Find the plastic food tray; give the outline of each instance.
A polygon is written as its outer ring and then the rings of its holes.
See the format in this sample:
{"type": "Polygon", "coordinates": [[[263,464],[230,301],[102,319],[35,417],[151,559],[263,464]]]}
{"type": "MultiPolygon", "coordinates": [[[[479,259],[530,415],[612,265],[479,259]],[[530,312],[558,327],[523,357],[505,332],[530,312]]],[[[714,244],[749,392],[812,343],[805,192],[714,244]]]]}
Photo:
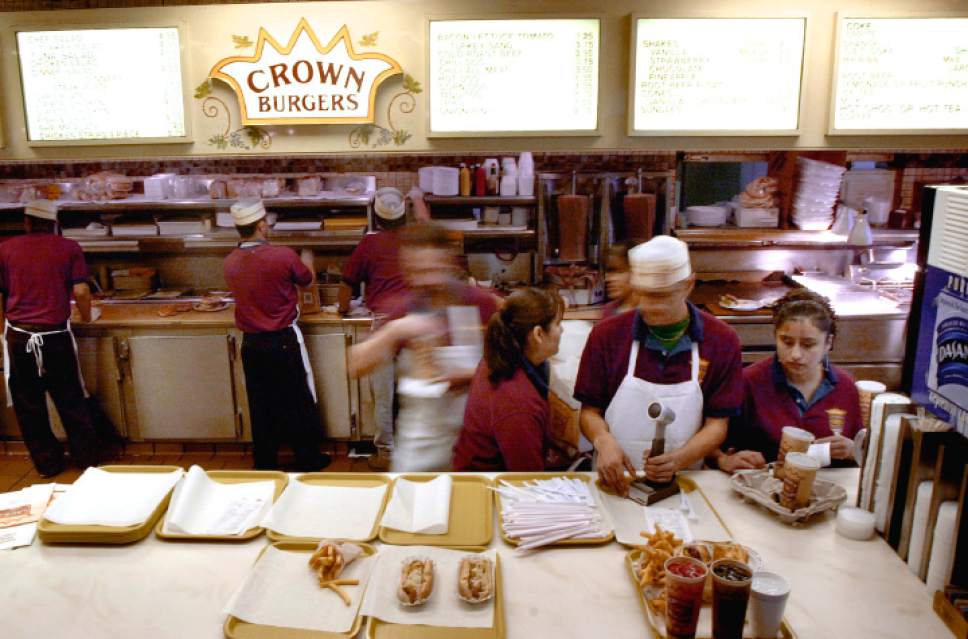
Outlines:
{"type": "MultiPolygon", "coordinates": [[[[223,626],[224,636],[228,639],[349,639],[357,636],[362,626],[362,616],[357,614],[354,624],[347,633],[338,633],[252,624],[229,615],[223,626]]],[[[278,542],[271,545],[283,551],[311,554],[316,550],[318,543],[309,541],[295,542],[278,542]]],[[[371,556],[376,553],[376,549],[371,545],[363,543],[357,543],[364,551],[364,556],[371,556]]],[[[263,555],[268,545],[259,554],[256,561],[263,555]]]]}
{"type": "MultiPolygon", "coordinates": [[[[285,472],[271,471],[216,470],[205,472],[211,479],[217,482],[227,484],[233,484],[263,481],[272,481],[276,484],[273,496],[273,501],[277,500],[284,490],[288,483],[288,477],[285,472]]],[[[158,538],[169,541],[248,541],[262,534],[264,528],[256,526],[249,529],[241,535],[196,535],[164,532],[165,518],[160,518],[155,527],[155,534],[158,538]]]]}
{"type": "Polygon", "coordinates": [[[819,478],[815,479],[809,504],[803,508],[793,511],[780,505],[775,497],[782,485],[781,480],[772,477],[772,465],[763,470],[736,472],[730,479],[731,487],[747,501],[756,503],[773,513],[783,522],[795,526],[815,515],[828,510],[836,510],[847,498],[846,490],[839,485],[819,478]]]}
{"type": "MultiPolygon", "coordinates": [[[[376,473],[305,473],[294,478],[294,481],[299,481],[310,485],[321,486],[357,488],[372,488],[382,485],[388,486],[379,512],[376,517],[369,535],[364,539],[347,541],[371,541],[376,538],[380,520],[389,498],[391,480],[388,476],[376,473]]],[[[318,541],[318,539],[292,537],[268,530],[266,534],[270,541],[274,542],[285,541],[318,541]]]]}
{"type": "MultiPolygon", "coordinates": [[[[144,523],[130,526],[72,525],[57,524],[44,519],[39,522],[37,530],[39,538],[45,543],[127,544],[141,540],[148,535],[167,509],[172,490],[169,492],[144,523]]],[[[118,473],[167,473],[183,469],[178,466],[109,465],[101,467],[101,470],[118,473]]]]}
{"type": "MultiPolygon", "coordinates": [[[[397,545],[421,545],[450,547],[463,546],[488,546],[493,536],[493,504],[490,493],[491,481],[483,476],[452,474],[452,491],[449,518],[449,528],[447,533],[439,535],[409,533],[383,527],[379,531],[379,537],[382,542],[397,545]]],[[[427,475],[404,475],[398,478],[416,482],[429,482],[439,475],[427,475]]]]}

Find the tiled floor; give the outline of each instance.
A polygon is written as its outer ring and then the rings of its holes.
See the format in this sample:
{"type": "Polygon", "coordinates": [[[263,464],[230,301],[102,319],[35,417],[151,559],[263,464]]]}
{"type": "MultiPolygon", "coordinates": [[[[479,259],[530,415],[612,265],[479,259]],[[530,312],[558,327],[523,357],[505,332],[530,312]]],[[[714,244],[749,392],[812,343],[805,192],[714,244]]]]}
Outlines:
{"type": "MultiPolygon", "coordinates": [[[[128,448],[123,455],[106,463],[131,465],[177,465],[187,469],[194,463],[207,470],[234,469],[251,469],[253,464],[251,454],[244,450],[228,452],[198,449],[187,452],[166,452],[164,446],[136,445],[128,448]]],[[[24,452],[14,449],[4,453],[0,450],[0,493],[20,489],[36,483],[55,481],[59,483],[73,483],[81,473],[82,469],[71,467],[53,478],[43,478],[36,472],[28,455],[24,452]]],[[[347,444],[337,443],[332,446],[330,451],[333,461],[324,471],[328,472],[371,472],[365,458],[349,459],[347,444]]],[[[280,455],[280,462],[285,465],[291,458],[291,454],[283,451],[280,455]]]]}

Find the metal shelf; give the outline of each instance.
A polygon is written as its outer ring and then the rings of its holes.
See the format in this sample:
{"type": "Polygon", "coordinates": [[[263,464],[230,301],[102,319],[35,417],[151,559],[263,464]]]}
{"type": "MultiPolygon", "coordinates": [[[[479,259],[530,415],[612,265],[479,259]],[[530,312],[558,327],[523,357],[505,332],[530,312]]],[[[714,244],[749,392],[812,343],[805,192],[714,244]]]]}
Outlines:
{"type": "MultiPolygon", "coordinates": [[[[84,239],[77,240],[86,253],[160,253],[206,251],[229,251],[235,248],[241,240],[237,234],[229,231],[179,236],[155,236],[84,239]]],[[[271,234],[269,238],[272,244],[295,247],[352,249],[359,243],[365,233],[362,229],[357,231],[313,231],[271,234]]]]}
{"type": "Polygon", "coordinates": [[[442,196],[427,195],[424,199],[428,205],[455,206],[533,206],[537,204],[537,197],[532,196],[442,196]]]}
{"type": "MultiPolygon", "coordinates": [[[[183,199],[149,200],[140,195],[123,199],[99,202],[63,201],[57,203],[60,211],[69,212],[93,212],[104,213],[134,211],[159,211],[157,212],[196,210],[227,210],[237,200],[231,199],[183,199]]],[[[286,196],[275,198],[263,198],[266,208],[360,208],[369,206],[372,196],[355,196],[343,198],[286,196]]],[[[6,211],[17,212],[24,208],[24,203],[0,203],[0,212],[6,211]]]]}

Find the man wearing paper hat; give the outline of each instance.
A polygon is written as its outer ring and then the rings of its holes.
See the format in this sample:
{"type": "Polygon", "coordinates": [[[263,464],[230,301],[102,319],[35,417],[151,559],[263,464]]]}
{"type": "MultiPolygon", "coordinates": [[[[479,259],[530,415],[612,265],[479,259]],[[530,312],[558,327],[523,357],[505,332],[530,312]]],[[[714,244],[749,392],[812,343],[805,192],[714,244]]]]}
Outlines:
{"type": "MultiPolygon", "coordinates": [[[[339,292],[339,311],[344,314],[349,311],[351,299],[358,293],[364,284],[364,304],[378,319],[387,315],[392,307],[393,301],[408,290],[399,263],[399,230],[405,222],[405,200],[403,194],[393,187],[378,189],[374,198],[373,209],[378,230],[365,235],[344,265],[339,292]]],[[[384,471],[389,469],[393,446],[394,369],[392,359],[370,373],[370,383],[374,396],[374,409],[377,431],[374,441],[377,453],[368,459],[370,469],[384,471]]]]}
{"type": "Polygon", "coordinates": [[[717,449],[726,437],[728,418],[739,413],[743,397],[741,347],[737,334],[726,324],[687,301],[695,280],[686,243],[669,236],[658,236],[629,250],[630,280],[639,297],[638,307],[598,323],[591,333],[583,353],[574,392],[575,398],[582,403],[580,422],[583,435],[594,445],[597,469],[606,483],[623,494],[628,488],[624,473],[644,469],[649,480],[662,483],[672,480],[677,470],[700,467],[705,457],[717,449]],[[665,426],[648,416],[647,410],[654,402],[670,410],[675,419],[665,426]]]}
{"type": "Polygon", "coordinates": [[[73,293],[82,321],[91,322],[91,294],[87,283],[88,271],[80,244],[57,234],[57,207],[52,201],[38,200],[25,204],[24,226],[26,233],[0,244],[0,306],[4,323],[3,356],[8,405],[12,403],[24,440],[37,471],[44,476],[54,476],[65,469],[64,449],[51,431],[45,395],[49,393],[56,406],[66,432],[72,461],[82,467],[99,464],[101,447],[85,399],[87,395],[80,373],[75,340],[70,328],[71,298],[73,293]]]}
{"type": "Polygon", "coordinates": [[[321,453],[322,429],[316,405],[315,384],[303,336],[298,324],[298,287],[307,287],[314,283],[313,273],[291,248],[270,245],[267,240],[269,229],[262,200],[242,200],[231,205],[231,212],[242,242],[224,261],[224,276],[235,300],[235,325],[244,333],[241,350],[252,428],[255,468],[260,469],[278,468],[278,447],[286,439],[293,448],[297,470],[306,472],[320,470],[330,463],[329,456],[321,453]]]}

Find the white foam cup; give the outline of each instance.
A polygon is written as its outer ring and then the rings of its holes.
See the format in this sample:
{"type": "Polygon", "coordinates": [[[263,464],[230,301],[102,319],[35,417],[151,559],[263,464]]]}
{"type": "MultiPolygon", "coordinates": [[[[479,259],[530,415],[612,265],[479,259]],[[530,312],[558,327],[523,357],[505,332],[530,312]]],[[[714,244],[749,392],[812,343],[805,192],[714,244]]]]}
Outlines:
{"type": "Polygon", "coordinates": [[[775,639],[779,631],[785,607],[790,591],[790,586],[786,579],[776,573],[762,571],[753,573],[750,603],[750,617],[751,629],[754,637],[775,639]]]}

